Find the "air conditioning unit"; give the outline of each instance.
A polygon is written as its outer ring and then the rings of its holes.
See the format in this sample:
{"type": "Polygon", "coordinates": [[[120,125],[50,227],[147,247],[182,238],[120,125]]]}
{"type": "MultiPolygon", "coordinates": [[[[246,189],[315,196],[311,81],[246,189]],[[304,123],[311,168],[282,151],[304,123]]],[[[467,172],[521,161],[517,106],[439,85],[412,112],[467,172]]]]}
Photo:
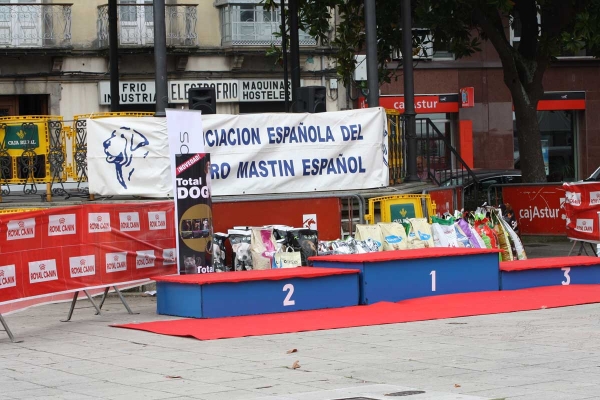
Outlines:
{"type": "MultiPolygon", "coordinates": [[[[413,59],[429,60],[433,58],[433,46],[432,35],[428,33],[423,38],[421,46],[417,48],[413,48],[413,59]]],[[[403,58],[401,48],[393,48],[390,56],[391,60],[400,60],[403,58]]]]}

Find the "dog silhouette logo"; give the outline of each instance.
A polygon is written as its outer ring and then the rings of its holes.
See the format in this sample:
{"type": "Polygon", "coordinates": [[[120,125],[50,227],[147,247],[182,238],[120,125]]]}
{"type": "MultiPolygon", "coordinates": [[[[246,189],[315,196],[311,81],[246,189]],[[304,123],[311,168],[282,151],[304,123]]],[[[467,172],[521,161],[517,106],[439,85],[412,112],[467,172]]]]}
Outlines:
{"type": "MultiPolygon", "coordinates": [[[[116,177],[118,182],[123,188],[127,189],[127,182],[130,182],[133,174],[135,170],[135,166],[133,165],[134,157],[139,151],[141,154],[142,149],[150,144],[147,138],[139,132],[133,129],[126,127],[122,127],[117,130],[114,130],[109,138],[103,142],[104,152],[106,156],[106,162],[115,166],[116,177]]],[[[149,153],[147,150],[142,157],[145,158],[149,153]]]]}

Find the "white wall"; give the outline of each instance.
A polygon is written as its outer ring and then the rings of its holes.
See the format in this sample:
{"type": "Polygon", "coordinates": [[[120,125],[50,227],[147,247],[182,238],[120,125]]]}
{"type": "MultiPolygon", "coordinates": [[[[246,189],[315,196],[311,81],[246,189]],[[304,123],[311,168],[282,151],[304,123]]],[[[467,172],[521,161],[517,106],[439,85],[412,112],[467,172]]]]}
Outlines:
{"type": "Polygon", "coordinates": [[[61,83],[62,93],[60,103],[60,112],[66,122],[73,119],[74,115],[86,114],[109,111],[107,106],[99,106],[98,84],[95,82],[76,82],[72,83],[61,83]]]}

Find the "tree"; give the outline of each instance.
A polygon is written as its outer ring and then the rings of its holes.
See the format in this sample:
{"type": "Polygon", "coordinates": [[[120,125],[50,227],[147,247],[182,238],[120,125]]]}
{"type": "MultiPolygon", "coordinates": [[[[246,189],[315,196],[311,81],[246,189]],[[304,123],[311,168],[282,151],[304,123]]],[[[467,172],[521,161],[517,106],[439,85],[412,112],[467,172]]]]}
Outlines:
{"type": "MultiPolygon", "coordinates": [[[[481,41],[486,40],[491,43],[499,55],[503,69],[504,81],[511,94],[514,107],[523,178],[524,182],[545,182],[546,178],[541,147],[541,137],[537,117],[537,105],[544,92],[542,81],[544,74],[558,55],[565,51],[575,52],[585,48],[594,55],[600,54],[600,0],[412,0],[413,20],[419,22],[418,26],[430,28],[433,40],[445,42],[457,58],[466,57],[480,50],[481,41]],[[508,24],[520,24],[521,32],[519,46],[514,46],[510,43],[508,24]]],[[[300,28],[326,44],[334,46],[337,50],[333,55],[338,65],[337,70],[346,86],[352,85],[352,73],[355,68],[355,55],[365,45],[363,0],[298,0],[300,12],[299,21],[300,28]],[[332,36],[330,21],[334,14],[333,10],[337,10],[339,24],[332,36]]],[[[386,69],[387,58],[392,48],[398,47],[402,36],[401,13],[401,0],[377,0],[378,54],[380,69],[380,82],[390,81],[394,74],[393,70],[386,69]]],[[[415,47],[421,46],[426,39],[415,35],[412,41],[415,47]]],[[[265,0],[268,6],[274,0],[265,0]]]]}

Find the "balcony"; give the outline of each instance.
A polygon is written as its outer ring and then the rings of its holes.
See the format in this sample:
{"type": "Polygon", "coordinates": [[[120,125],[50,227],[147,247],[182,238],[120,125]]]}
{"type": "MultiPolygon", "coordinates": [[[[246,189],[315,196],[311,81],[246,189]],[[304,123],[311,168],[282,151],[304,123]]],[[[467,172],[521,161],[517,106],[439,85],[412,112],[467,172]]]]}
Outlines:
{"type": "MultiPolygon", "coordinates": [[[[268,46],[272,44],[281,45],[281,38],[276,35],[280,32],[281,16],[280,9],[274,10],[266,10],[261,5],[255,4],[241,4],[231,3],[227,0],[220,0],[217,5],[224,5],[220,7],[220,13],[222,41],[222,46],[226,47],[233,46],[268,46]]],[[[301,30],[299,33],[299,44],[302,46],[316,46],[316,40],[301,30]]]]}
{"type": "MultiPolygon", "coordinates": [[[[119,47],[152,47],[154,43],[154,20],[152,3],[136,4],[131,0],[131,4],[118,4],[118,33],[119,47]]],[[[197,34],[196,30],[197,14],[196,5],[165,5],[166,41],[168,47],[192,47],[197,46],[197,34]]],[[[100,48],[107,48],[109,44],[108,13],[108,5],[100,5],[98,9],[98,35],[100,48]]]]}
{"type": "Polygon", "coordinates": [[[0,3],[0,48],[67,48],[71,46],[71,12],[72,4],[36,4],[0,3]]]}

